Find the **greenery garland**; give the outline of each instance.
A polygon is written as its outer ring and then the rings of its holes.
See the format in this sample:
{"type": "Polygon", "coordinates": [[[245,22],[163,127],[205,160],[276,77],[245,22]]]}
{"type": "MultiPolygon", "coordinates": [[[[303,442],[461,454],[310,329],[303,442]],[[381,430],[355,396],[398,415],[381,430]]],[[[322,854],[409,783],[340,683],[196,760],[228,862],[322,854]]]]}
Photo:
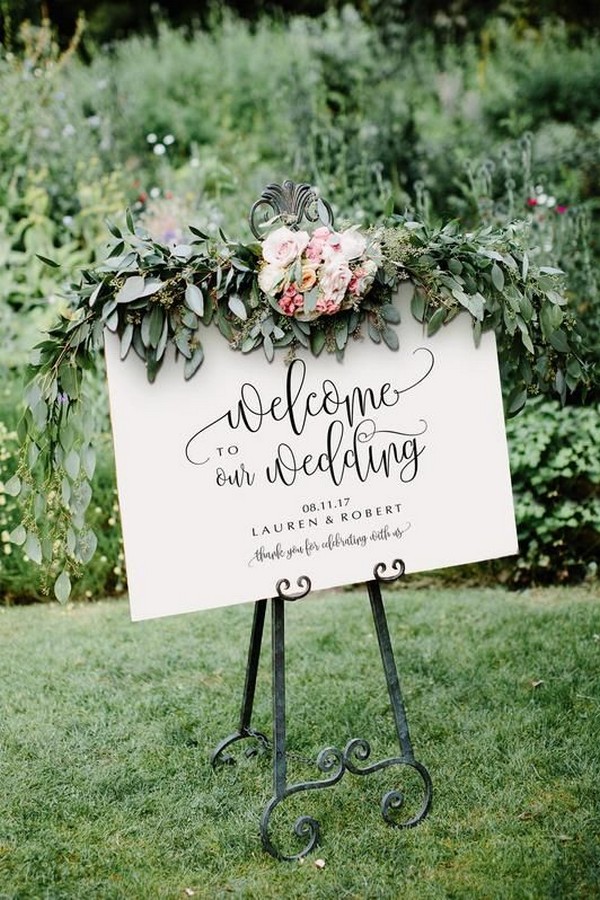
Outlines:
{"type": "Polygon", "coordinates": [[[119,335],[122,358],[132,350],[144,361],[150,382],[155,379],[171,346],[183,361],[183,375],[187,380],[199,371],[203,360],[202,329],[214,325],[234,348],[246,353],[261,348],[269,361],[280,348],[292,355],[300,345],[317,355],[324,350],[342,357],[350,340],[364,336],[397,351],[398,337],[390,326],[400,319],[390,299],[399,282],[408,278],[415,284],[411,312],[431,336],[463,311],[471,317],[475,343],[490,329],[496,334],[508,416],[520,411],[529,393],[556,393],[561,398],[590,382],[577,322],[565,295],[560,270],[535,266],[526,248],[525,225],[517,223],[503,229],[483,228],[463,234],[454,222],[436,229],[397,216],[369,232],[367,239],[377,266],[366,291],[333,313],[312,315],[301,317],[284,313],[277,300],[260,289],[263,244],[231,242],[223,234],[215,241],[193,227],[191,243],[171,247],[158,243],[137,228],[128,212],[125,231],[109,224],[114,239],[106,262],[97,269],[83,271],[80,284],[73,286],[69,307],[34,351],[25,398],[25,409],[17,431],[23,448],[18,473],[4,486],[7,492],[22,499],[23,520],[10,537],[33,561],[43,565],[47,590],[51,585],[59,601],[70,595],[71,577],[94,553],[97,540],[85,520],[95,462],[93,410],[82,400],[86,371],[98,369],[105,329],[119,335]]]}

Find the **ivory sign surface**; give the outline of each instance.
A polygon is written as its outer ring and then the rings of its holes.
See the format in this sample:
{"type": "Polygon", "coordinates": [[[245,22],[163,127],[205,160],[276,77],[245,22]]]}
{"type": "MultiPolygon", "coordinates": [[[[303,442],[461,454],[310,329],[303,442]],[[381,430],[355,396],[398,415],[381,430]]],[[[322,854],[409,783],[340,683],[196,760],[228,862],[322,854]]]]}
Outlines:
{"type": "Polygon", "coordinates": [[[370,580],[375,566],[401,557],[410,573],[513,554],[518,551],[494,335],[486,333],[479,348],[474,348],[469,317],[464,314],[430,339],[411,315],[405,298],[396,300],[401,310],[400,349],[394,352],[367,339],[349,343],[342,363],[330,355],[300,355],[289,365],[280,353],[270,365],[260,350],[246,355],[231,350],[215,328],[201,330],[206,359],[196,376],[185,383],[181,361],[167,360],[153,385],[148,384],[144,366],[133,353],[122,363],[117,339],[107,334],[106,348],[111,410],[132,619],[141,620],[274,596],[276,582],[286,577],[294,588],[299,577],[309,576],[314,590],[370,580]]]}

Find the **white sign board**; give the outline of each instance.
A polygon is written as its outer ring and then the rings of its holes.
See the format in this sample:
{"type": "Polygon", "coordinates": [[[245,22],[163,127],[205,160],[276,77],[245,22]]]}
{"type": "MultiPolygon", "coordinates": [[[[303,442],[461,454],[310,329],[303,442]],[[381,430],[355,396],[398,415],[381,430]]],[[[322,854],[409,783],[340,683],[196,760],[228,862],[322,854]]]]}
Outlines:
{"type": "Polygon", "coordinates": [[[148,384],[143,364],[133,353],[121,363],[118,341],[108,334],[106,352],[119,492],[132,618],[138,620],[271,597],[280,578],[289,579],[293,589],[301,576],[308,576],[314,590],[370,580],[375,566],[401,557],[409,573],[515,554],[517,544],[494,334],[485,334],[480,347],[474,348],[469,317],[464,314],[430,339],[411,315],[405,298],[396,300],[401,309],[400,348],[396,353],[367,339],[348,344],[343,362],[330,355],[299,355],[290,365],[280,353],[270,365],[260,350],[246,355],[231,349],[215,328],[203,329],[204,363],[195,377],[185,383],[181,364],[167,359],[154,384],[148,384]]]}

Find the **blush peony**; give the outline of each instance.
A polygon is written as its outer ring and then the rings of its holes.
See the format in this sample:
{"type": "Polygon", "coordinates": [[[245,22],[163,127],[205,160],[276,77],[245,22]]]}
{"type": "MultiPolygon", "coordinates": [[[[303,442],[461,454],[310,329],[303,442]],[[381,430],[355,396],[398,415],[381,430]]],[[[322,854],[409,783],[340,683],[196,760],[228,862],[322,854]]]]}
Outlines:
{"type": "Polygon", "coordinates": [[[270,233],[263,241],[262,254],[267,263],[283,268],[291,264],[299,258],[309,243],[310,238],[306,231],[294,231],[284,226],[270,233]]]}

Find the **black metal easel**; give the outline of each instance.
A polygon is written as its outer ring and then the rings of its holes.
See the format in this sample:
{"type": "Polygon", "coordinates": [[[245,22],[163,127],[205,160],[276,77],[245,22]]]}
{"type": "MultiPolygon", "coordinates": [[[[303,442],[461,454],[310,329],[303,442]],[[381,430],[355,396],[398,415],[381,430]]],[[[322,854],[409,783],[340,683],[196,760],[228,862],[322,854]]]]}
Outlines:
{"type": "Polygon", "coordinates": [[[272,664],[273,736],[272,744],[264,733],[252,729],[251,721],[266,611],[267,599],[258,600],[255,604],[239,726],[238,730],[219,743],[210,758],[214,768],[220,763],[234,761],[226,751],[233,743],[248,738],[256,739],[264,748],[272,749],[274,793],[263,812],[260,825],[263,848],[278,860],[300,859],[313,850],[319,839],[319,822],[308,816],[301,816],[294,825],[295,834],[307,843],[297,854],[286,855],[278,850],[269,834],[270,817],[277,806],[288,797],[302,791],[322,789],[337,784],[346,771],[354,775],[365,776],[392,766],[410,767],[417,772],[423,781],[424,797],[419,811],[409,819],[399,821],[392,814],[400,809],[404,801],[404,794],[398,790],[391,790],[384,794],[381,803],[381,813],[384,820],[395,827],[408,828],[418,825],[429,814],[432,798],[432,783],[428,770],[414,758],[402,695],[380,588],[380,582],[392,582],[404,574],[404,562],[395,559],[391,565],[392,574],[387,574],[384,562],[374,567],[374,578],[366,584],[369,597],[401,755],[366,764],[372,752],[369,742],[361,737],[350,740],[343,751],[335,747],[326,747],[317,755],[316,766],[324,777],[319,780],[287,784],[285,677],[285,602],[305,598],[311,590],[311,580],[304,576],[297,580],[298,592],[291,592],[290,580],[282,579],[276,585],[276,595],[272,600],[272,664]]]}

